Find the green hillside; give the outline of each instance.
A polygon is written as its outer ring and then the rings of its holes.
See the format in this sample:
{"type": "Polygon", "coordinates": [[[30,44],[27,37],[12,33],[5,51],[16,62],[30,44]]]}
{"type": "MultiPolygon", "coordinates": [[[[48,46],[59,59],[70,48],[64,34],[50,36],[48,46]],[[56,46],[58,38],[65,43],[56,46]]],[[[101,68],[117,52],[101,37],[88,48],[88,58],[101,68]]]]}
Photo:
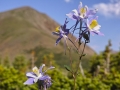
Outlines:
{"type": "MultiPolygon", "coordinates": [[[[56,46],[55,45],[55,40],[58,38],[51,34],[52,30],[53,32],[58,25],[59,27],[59,24],[52,19],[50,17],[43,13],[41,13],[29,7],[21,7],[23,8],[19,8],[12,10],[0,13],[0,55],[1,57],[5,57],[8,56],[12,62],[15,56],[20,55],[24,55],[26,58],[31,59],[32,57],[31,52],[34,51],[35,53],[36,63],[39,64],[39,62],[42,62],[43,55],[53,53],[57,64],[62,65],[69,62],[68,58],[68,53],[65,57],[64,53],[64,49],[63,42],[60,42],[60,44],[56,46]]],[[[86,46],[85,53],[87,53],[87,59],[95,53],[89,46],[86,46]]],[[[77,60],[78,55],[73,52],[73,56],[72,54],[73,59],[77,60]]],[[[70,46],[74,47],[70,42],[69,44],[70,46]]],[[[72,40],[75,40],[75,37],[73,37],[72,40]]]]}

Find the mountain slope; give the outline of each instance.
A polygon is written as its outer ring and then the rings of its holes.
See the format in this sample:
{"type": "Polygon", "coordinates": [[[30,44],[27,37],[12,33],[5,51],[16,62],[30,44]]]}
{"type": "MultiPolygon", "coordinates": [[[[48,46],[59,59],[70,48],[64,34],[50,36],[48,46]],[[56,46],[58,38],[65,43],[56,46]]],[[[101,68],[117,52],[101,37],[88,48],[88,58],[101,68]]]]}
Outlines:
{"type": "MultiPolygon", "coordinates": [[[[39,52],[41,56],[47,53],[51,53],[51,52],[56,55],[55,59],[58,64],[61,64],[65,62],[68,63],[64,60],[63,60],[62,56],[66,58],[66,60],[68,56],[65,56],[64,53],[64,47],[62,41],[56,48],[55,45],[55,40],[58,38],[51,34],[52,30],[53,32],[58,25],[59,27],[59,24],[57,23],[48,16],[45,14],[39,12],[29,7],[21,7],[23,8],[19,8],[5,12],[0,13],[0,54],[2,57],[9,56],[12,60],[16,55],[23,54],[28,58],[31,58],[31,51],[34,50],[36,54],[37,59],[38,58],[38,54],[39,52]],[[59,55],[59,59],[58,57],[59,55]]],[[[95,52],[88,46],[86,46],[85,53],[89,54],[87,55],[89,56],[93,55],[95,52]]],[[[73,59],[76,59],[76,55],[77,55],[76,53],[73,57],[73,59]]],[[[71,39],[75,40],[75,36],[71,39]]],[[[72,45],[70,42],[69,45],[72,45]]],[[[40,59],[42,59],[41,57],[40,59]]]]}

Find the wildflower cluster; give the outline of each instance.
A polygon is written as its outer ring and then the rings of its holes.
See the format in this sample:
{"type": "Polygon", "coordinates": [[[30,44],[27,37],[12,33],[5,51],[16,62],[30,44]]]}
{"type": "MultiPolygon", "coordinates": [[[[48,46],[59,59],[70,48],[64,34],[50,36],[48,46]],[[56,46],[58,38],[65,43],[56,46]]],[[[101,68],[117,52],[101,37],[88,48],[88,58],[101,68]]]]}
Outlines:
{"type": "Polygon", "coordinates": [[[71,10],[73,11],[65,15],[68,16],[70,19],[75,20],[76,20],[75,26],[74,24],[70,29],[66,29],[66,26],[68,22],[67,19],[64,24],[64,25],[57,28],[56,27],[56,31],[52,33],[55,35],[59,36],[59,37],[56,41],[56,45],[59,43],[62,38],[64,38],[65,43],[67,46],[67,39],[71,41],[73,43],[68,36],[70,30],[72,30],[73,35],[75,31],[79,29],[79,37],[75,40],[78,41],[78,39],[80,44],[82,38],[84,38],[87,44],[88,43],[90,42],[90,31],[92,34],[103,35],[105,34],[102,34],[99,30],[101,26],[99,25],[97,21],[98,17],[99,16],[95,16],[97,12],[97,9],[92,10],[90,9],[86,6],[84,6],[83,8],[82,3],[81,1],[78,7],[78,9],[71,10]],[[79,23],[80,23],[80,25],[78,29],[77,27],[79,23]]]}
{"type": "MultiPolygon", "coordinates": [[[[104,35],[104,34],[100,32],[100,27],[101,27],[98,23],[97,18],[98,20],[98,16],[96,16],[96,14],[98,10],[96,9],[92,9],[92,10],[87,7],[86,5],[84,6],[83,6],[81,1],[78,7],[78,9],[71,10],[73,11],[65,15],[71,19],[76,21],[76,22],[73,26],[68,29],[66,28],[67,24],[69,21],[68,22],[66,18],[64,25],[62,25],[59,27],[57,27],[55,32],[51,32],[54,33],[52,34],[58,36],[58,39],[56,41],[56,46],[59,43],[62,38],[64,39],[65,51],[66,54],[66,46],[68,47],[69,53],[71,53],[71,49],[68,45],[67,40],[69,40],[75,47],[79,56],[79,61],[76,66],[77,66],[75,71],[75,68],[73,71],[72,64],[73,64],[71,58],[70,59],[70,69],[69,67],[65,65],[65,68],[71,73],[74,80],[74,90],[76,89],[76,76],[77,78],[79,67],[80,69],[80,71],[83,77],[85,77],[83,68],[82,67],[81,60],[84,55],[85,57],[84,51],[86,44],[90,42],[90,33],[92,34],[103,35],[104,35]],[[71,32],[73,36],[75,31],[79,34],[78,38],[74,41],[71,40],[68,36],[70,33],[71,32]],[[84,42],[84,46],[82,51],[79,50],[80,45],[82,44],[82,39],[84,42]],[[78,48],[75,43],[75,42],[78,42],[78,48]],[[79,53],[82,52],[81,54],[79,53]]],[[[71,54],[68,55],[70,55],[69,57],[71,57],[71,54]]]]}
{"type": "MultiPolygon", "coordinates": [[[[58,36],[58,39],[56,41],[55,45],[56,45],[60,42],[63,37],[64,41],[65,51],[66,54],[66,47],[70,47],[68,45],[68,40],[74,45],[78,53],[79,54],[79,46],[78,48],[74,42],[78,42],[78,43],[80,47],[83,38],[84,42],[84,47],[82,51],[81,55],[79,55],[79,59],[79,61],[77,65],[75,66],[77,66],[76,70],[71,69],[71,71],[66,65],[65,68],[69,71],[70,71],[72,75],[74,80],[74,90],[75,90],[76,76],[79,74],[77,74],[79,69],[78,69],[80,66],[80,70],[83,76],[85,77],[84,72],[81,65],[81,60],[84,55],[84,51],[86,43],[89,43],[90,41],[90,33],[100,35],[105,35],[100,32],[100,27],[101,27],[98,23],[97,18],[98,20],[98,16],[96,16],[97,11],[99,10],[95,9],[92,10],[87,7],[87,6],[83,6],[81,1],[78,7],[78,9],[71,10],[73,11],[65,15],[71,19],[76,21],[76,22],[72,27],[68,28],[66,28],[69,21],[68,22],[67,17],[63,25],[60,26],[56,28],[56,30],[51,34],[58,36]],[[71,40],[68,36],[70,33],[71,32],[73,36],[75,31],[77,31],[79,35],[77,39],[74,41],[71,40]]],[[[29,78],[28,79],[24,84],[26,85],[30,85],[34,83],[38,82],[38,85],[40,90],[44,89],[45,90],[49,87],[51,86],[52,82],[51,83],[51,78],[47,75],[45,75],[45,73],[47,70],[44,72],[42,72],[42,68],[46,65],[43,64],[40,68],[39,70],[37,67],[35,67],[33,68],[33,72],[30,72],[25,75],[29,78]]],[[[69,49],[69,54],[70,52],[71,48],[67,48],[69,49]]],[[[50,69],[55,68],[53,67],[49,67],[51,68],[47,68],[50,69]]],[[[70,61],[71,63],[72,64],[72,60],[70,61]]],[[[71,66],[72,69],[72,65],[71,66]]]]}

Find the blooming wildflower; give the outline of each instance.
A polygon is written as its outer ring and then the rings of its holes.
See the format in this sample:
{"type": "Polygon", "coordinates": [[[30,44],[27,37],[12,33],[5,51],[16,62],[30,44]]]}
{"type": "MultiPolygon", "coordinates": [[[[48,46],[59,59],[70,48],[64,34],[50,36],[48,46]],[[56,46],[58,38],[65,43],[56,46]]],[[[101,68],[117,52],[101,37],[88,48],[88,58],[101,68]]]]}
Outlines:
{"type": "Polygon", "coordinates": [[[67,35],[69,34],[69,30],[71,29],[66,29],[66,25],[68,22],[66,18],[64,25],[61,26],[56,28],[55,32],[52,32],[54,36],[55,35],[60,37],[56,40],[56,45],[59,43],[62,38],[64,38],[65,42],[66,45],[67,43],[67,37],[68,39],[67,35]]]}
{"type": "Polygon", "coordinates": [[[81,1],[78,7],[78,11],[77,9],[71,10],[73,11],[68,14],[66,14],[68,17],[74,20],[76,20],[76,23],[74,27],[73,33],[74,35],[75,28],[76,28],[78,24],[81,20],[84,21],[84,19],[87,19],[93,16],[97,13],[97,9],[91,10],[85,5],[83,8],[82,3],[81,1]]]}
{"type": "Polygon", "coordinates": [[[87,19],[86,27],[87,25],[87,30],[89,30],[89,31],[98,35],[105,35],[103,34],[99,31],[99,30],[101,26],[98,24],[97,19],[99,17],[95,17],[91,19],[89,19],[91,20],[87,19]]]}
{"type": "Polygon", "coordinates": [[[34,72],[29,72],[25,75],[29,78],[28,79],[26,82],[23,83],[26,85],[30,85],[35,83],[39,81],[41,81],[45,82],[46,80],[50,82],[50,84],[49,85],[46,83],[42,84],[45,86],[45,85],[49,86],[51,85],[51,79],[48,75],[44,75],[47,70],[54,68],[56,67],[51,67],[46,70],[46,71],[42,72],[42,68],[46,65],[44,63],[40,68],[39,70],[36,66],[32,69],[33,71],[34,72]]]}
{"type": "Polygon", "coordinates": [[[62,25],[61,27],[57,27],[55,32],[51,32],[54,34],[52,35],[56,35],[60,37],[56,40],[56,45],[59,43],[62,38],[64,38],[66,45],[67,43],[67,37],[68,39],[67,35],[69,34],[69,30],[66,30],[62,28],[62,25]]]}
{"type": "Polygon", "coordinates": [[[72,10],[72,12],[68,14],[66,14],[68,17],[74,20],[80,21],[81,19],[85,19],[92,16],[96,14],[97,10],[98,9],[91,10],[86,6],[82,7],[82,3],[81,1],[78,7],[78,11],[77,9],[72,10]]]}

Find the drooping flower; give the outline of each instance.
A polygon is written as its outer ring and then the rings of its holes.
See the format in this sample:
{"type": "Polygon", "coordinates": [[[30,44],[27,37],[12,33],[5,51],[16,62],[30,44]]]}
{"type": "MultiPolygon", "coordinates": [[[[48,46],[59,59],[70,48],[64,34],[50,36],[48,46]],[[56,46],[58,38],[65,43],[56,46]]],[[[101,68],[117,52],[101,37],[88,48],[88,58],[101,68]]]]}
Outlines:
{"type": "Polygon", "coordinates": [[[53,35],[59,36],[59,37],[56,41],[56,45],[59,43],[62,38],[64,38],[65,44],[67,44],[67,41],[68,37],[67,37],[69,33],[69,30],[71,29],[67,29],[66,26],[68,22],[66,18],[64,25],[60,25],[62,26],[56,28],[55,32],[52,32],[53,35]]]}
{"type": "Polygon", "coordinates": [[[91,20],[87,19],[86,26],[87,26],[87,30],[88,30],[92,33],[94,33],[98,35],[105,35],[100,32],[100,27],[102,27],[98,24],[97,19],[98,17],[96,15],[96,17],[89,19],[91,20]]]}
{"type": "Polygon", "coordinates": [[[71,10],[73,11],[68,14],[66,14],[68,17],[74,20],[80,21],[82,19],[87,19],[87,18],[95,15],[97,11],[97,9],[91,10],[85,5],[83,8],[82,3],[81,1],[78,7],[78,11],[77,9],[71,10]]]}
{"type": "Polygon", "coordinates": [[[46,88],[51,85],[51,78],[48,75],[45,75],[45,72],[50,69],[52,69],[56,67],[52,67],[52,66],[49,68],[46,71],[42,72],[42,69],[45,65],[44,63],[40,68],[39,70],[36,66],[32,69],[33,70],[33,72],[29,72],[26,75],[28,77],[28,80],[26,82],[24,82],[24,85],[30,85],[33,84],[39,81],[45,82],[40,85],[44,85],[44,88],[46,88]],[[50,83],[48,84],[48,82],[50,83]],[[46,82],[46,83],[45,83],[46,82]],[[46,87],[45,86],[46,86],[46,87]]]}
{"type": "Polygon", "coordinates": [[[64,38],[65,43],[67,44],[67,37],[68,39],[67,35],[69,34],[69,30],[64,29],[62,26],[61,27],[57,27],[55,32],[51,32],[54,34],[52,35],[56,35],[60,37],[56,40],[56,45],[59,43],[62,38],[64,38]]]}
{"type": "Polygon", "coordinates": [[[61,26],[56,28],[55,32],[52,32],[52,34],[57,36],[60,37],[56,40],[56,44],[54,45],[57,45],[63,37],[64,41],[65,53],[66,55],[66,45],[68,47],[67,39],[77,48],[70,38],[68,36],[70,29],[74,28],[73,27],[72,25],[72,27],[68,29],[66,28],[67,22],[68,24],[67,17],[63,26],[62,24],[61,26]]]}

